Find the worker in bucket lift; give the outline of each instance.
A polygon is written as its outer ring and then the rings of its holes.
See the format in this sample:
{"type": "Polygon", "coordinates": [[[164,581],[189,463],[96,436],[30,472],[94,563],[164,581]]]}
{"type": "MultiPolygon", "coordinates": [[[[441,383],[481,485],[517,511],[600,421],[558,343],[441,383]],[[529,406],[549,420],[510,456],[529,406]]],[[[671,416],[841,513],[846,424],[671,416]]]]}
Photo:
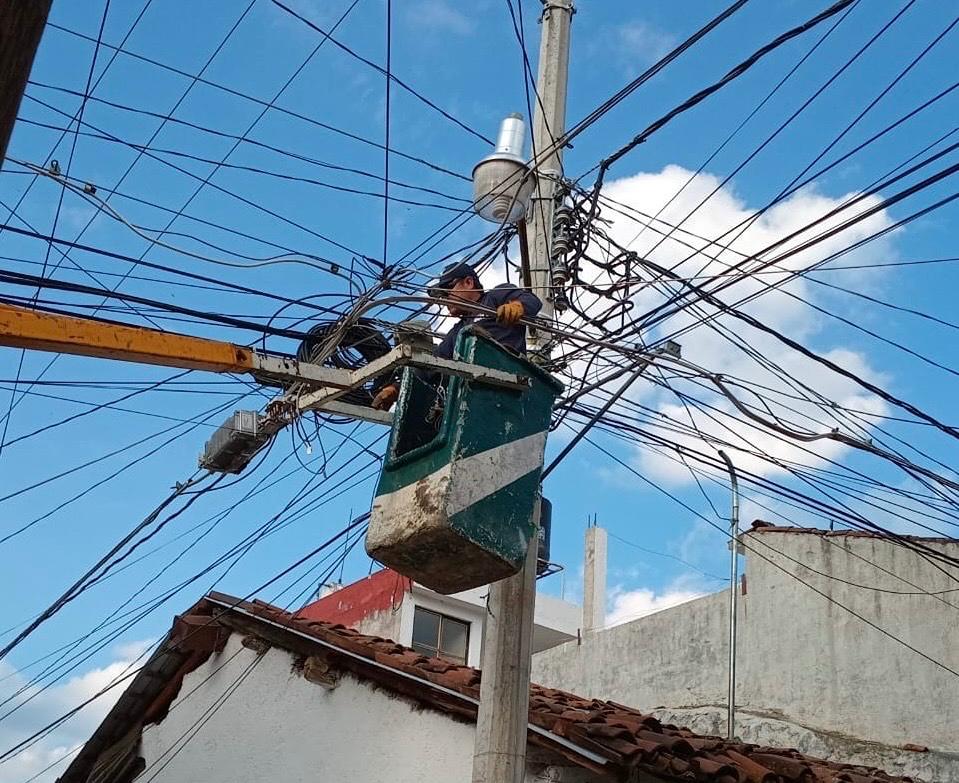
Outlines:
{"type": "MultiPolygon", "coordinates": [[[[445,336],[433,353],[439,358],[452,359],[457,336],[464,326],[474,324],[483,329],[496,341],[520,354],[526,353],[526,325],[520,322],[523,317],[535,316],[543,306],[541,300],[530,292],[507,283],[485,291],[474,268],[465,262],[456,262],[446,267],[435,285],[428,290],[432,298],[443,299],[450,314],[460,319],[445,336]],[[483,310],[472,309],[469,304],[475,305],[483,310]]],[[[380,410],[389,409],[397,398],[399,390],[397,383],[389,383],[375,396],[371,407],[380,410]]]]}

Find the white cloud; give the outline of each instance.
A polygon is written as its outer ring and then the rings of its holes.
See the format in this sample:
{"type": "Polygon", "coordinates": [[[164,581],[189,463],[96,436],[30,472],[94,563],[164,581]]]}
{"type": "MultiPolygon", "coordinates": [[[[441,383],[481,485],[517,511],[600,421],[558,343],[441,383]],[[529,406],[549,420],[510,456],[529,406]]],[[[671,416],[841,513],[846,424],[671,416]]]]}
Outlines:
{"type": "Polygon", "coordinates": [[[633,77],[641,70],[661,58],[676,46],[677,40],[673,35],[644,20],[636,19],[614,25],[603,25],[584,42],[585,62],[599,64],[606,70],[611,64],[621,69],[626,76],[633,77]]]}
{"type": "Polygon", "coordinates": [[[84,205],[82,206],[68,206],[63,208],[61,217],[63,221],[69,228],[75,232],[85,228],[91,219],[96,213],[95,207],[84,205]]]}
{"type": "Polygon", "coordinates": [[[692,588],[688,579],[680,578],[660,593],[650,588],[625,589],[621,585],[613,588],[610,592],[610,608],[607,614],[606,627],[610,627],[637,619],[687,602],[706,595],[707,591],[692,588]]]}
{"type": "MultiPolygon", "coordinates": [[[[153,643],[146,640],[119,645],[114,651],[116,658],[105,666],[92,669],[45,690],[40,686],[26,686],[32,673],[19,672],[5,661],[0,662],[0,702],[4,700],[27,688],[2,708],[4,713],[20,703],[25,705],[0,722],[0,746],[5,750],[12,747],[124,676],[139,665],[136,661],[153,643]],[[23,703],[29,697],[33,697],[29,702],[23,703]]],[[[128,684],[128,679],[81,710],[73,717],[35,744],[0,765],[0,783],[23,783],[60,759],[64,761],[36,778],[39,783],[51,783],[62,772],[68,762],[65,757],[77,746],[87,740],[128,684]]]]}
{"type": "MultiPolygon", "coordinates": [[[[718,554],[725,554],[729,538],[724,533],[702,520],[696,519],[690,528],[680,540],[678,546],[679,557],[687,562],[698,563],[709,562],[718,554]]],[[[723,525],[722,521],[716,524],[723,525]]]]}
{"type": "Polygon", "coordinates": [[[676,41],[674,36],[659,29],[647,22],[640,20],[636,20],[626,23],[616,28],[616,37],[622,53],[630,62],[636,65],[648,65],[660,59],[675,47],[676,41]]]}
{"type": "Polygon", "coordinates": [[[408,6],[408,17],[415,26],[438,32],[445,32],[460,35],[469,35],[475,31],[475,21],[445,0],[420,0],[408,6]]]}
{"type": "Polygon", "coordinates": [[[122,660],[133,660],[137,659],[153,645],[153,640],[139,640],[121,644],[116,647],[116,654],[122,660]]]}
{"type": "MultiPolygon", "coordinates": [[[[730,266],[761,251],[836,209],[853,194],[830,198],[812,187],[801,190],[760,217],[739,237],[732,233],[724,241],[732,247],[713,246],[699,253],[706,242],[698,237],[718,238],[749,218],[757,205],[749,205],[728,185],[720,188],[720,179],[705,173],[688,182],[693,173],[676,165],[655,173],[642,173],[608,183],[603,194],[647,216],[663,209],[662,220],[687,230],[660,244],[661,235],[605,206],[606,231],[618,243],[687,279],[730,274],[730,266]],[[669,201],[685,185],[679,196],[669,201]]],[[[643,336],[647,343],[688,327],[681,339],[684,358],[712,373],[742,380],[737,394],[745,403],[761,405],[749,390],[767,387],[782,394],[770,405],[775,416],[795,431],[820,434],[837,427],[848,436],[867,437],[869,427],[836,420],[818,406],[794,398],[800,393],[763,364],[769,359],[825,399],[859,411],[882,415],[888,406],[847,378],[789,348],[771,336],[724,315],[711,305],[699,303],[697,310],[686,308],[643,336]],[[754,355],[732,342],[724,331],[741,340],[754,355]],[[700,322],[705,315],[720,333],[700,322]]],[[[856,320],[855,299],[827,296],[807,278],[788,279],[791,272],[803,269],[892,223],[883,211],[767,269],[771,274],[740,279],[719,297],[729,305],[759,295],[739,307],[762,322],[803,343],[841,367],[884,386],[890,381],[873,369],[865,355],[841,343],[833,321],[810,306],[810,302],[856,320]],[[779,284],[776,290],[767,290],[770,283],[779,284]]],[[[656,410],[662,422],[696,426],[700,434],[665,433],[670,439],[701,452],[714,453],[721,440],[738,468],[766,475],[783,474],[786,469],[775,462],[819,465],[842,458],[851,448],[828,438],[809,443],[788,440],[780,433],[753,423],[715,390],[680,380],[670,384],[716,408],[708,413],[686,408],[673,394],[646,381],[636,383],[629,397],[656,410]]],[[[683,463],[646,449],[632,455],[638,468],[652,480],[678,485],[693,481],[683,463]]],[[[791,249],[878,202],[878,197],[871,197],[783,243],[773,254],[791,249]]],[[[868,264],[870,259],[890,256],[890,240],[889,236],[844,256],[842,264],[868,264]]],[[[662,290],[651,285],[634,294],[632,317],[666,301],[662,290]]],[[[585,367],[573,367],[573,377],[584,377],[585,367]]],[[[855,277],[842,278],[847,287],[856,287],[855,277]]]]}

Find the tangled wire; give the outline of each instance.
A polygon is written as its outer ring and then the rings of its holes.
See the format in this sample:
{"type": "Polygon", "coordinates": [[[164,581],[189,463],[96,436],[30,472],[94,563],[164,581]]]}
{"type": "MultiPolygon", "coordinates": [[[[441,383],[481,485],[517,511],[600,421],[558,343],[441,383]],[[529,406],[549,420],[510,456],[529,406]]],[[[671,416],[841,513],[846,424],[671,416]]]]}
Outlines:
{"type": "MultiPolygon", "coordinates": [[[[297,351],[297,359],[302,362],[321,363],[325,366],[342,369],[355,370],[383,356],[391,350],[390,341],[368,319],[361,319],[345,328],[340,321],[321,321],[308,330],[308,335],[302,342],[297,351]]],[[[388,374],[370,381],[365,385],[349,391],[340,399],[351,404],[369,406],[374,396],[389,379],[388,374]]]]}

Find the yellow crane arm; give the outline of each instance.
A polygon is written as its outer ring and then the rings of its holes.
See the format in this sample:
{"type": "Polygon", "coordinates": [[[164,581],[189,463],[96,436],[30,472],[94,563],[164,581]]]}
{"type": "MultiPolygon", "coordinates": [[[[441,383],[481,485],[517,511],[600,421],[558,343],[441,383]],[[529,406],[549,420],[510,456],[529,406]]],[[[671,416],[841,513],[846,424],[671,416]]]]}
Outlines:
{"type": "Polygon", "coordinates": [[[6,304],[0,304],[0,345],[133,362],[223,373],[229,372],[248,373],[258,369],[254,350],[232,343],[132,326],[118,325],[80,317],[46,313],[6,304]]]}
{"type": "Polygon", "coordinates": [[[147,328],[106,322],[76,316],[47,313],[0,302],[0,346],[13,347],[220,373],[248,373],[264,384],[304,382],[307,386],[347,390],[365,383],[375,374],[390,371],[410,358],[398,348],[369,367],[354,371],[301,362],[289,356],[267,353],[229,342],[185,335],[147,328]]]}
{"type": "Polygon", "coordinates": [[[0,302],[0,346],[13,347],[220,373],[248,373],[262,383],[285,386],[292,382],[302,383],[294,398],[298,409],[324,409],[387,424],[390,415],[361,406],[349,405],[339,399],[345,392],[406,364],[469,378],[480,382],[517,389],[528,389],[528,378],[488,367],[439,358],[406,344],[400,344],[382,357],[354,370],[303,362],[287,356],[262,352],[239,344],[74,316],[48,313],[0,302]]]}

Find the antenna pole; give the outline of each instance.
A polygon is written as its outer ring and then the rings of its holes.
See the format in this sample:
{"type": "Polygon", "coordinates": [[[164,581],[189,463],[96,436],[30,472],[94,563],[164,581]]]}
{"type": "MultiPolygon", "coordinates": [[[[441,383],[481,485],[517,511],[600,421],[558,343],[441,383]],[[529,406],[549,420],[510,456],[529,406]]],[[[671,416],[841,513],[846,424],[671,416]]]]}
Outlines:
{"type": "Polygon", "coordinates": [[[733,740],[735,735],[736,654],[737,635],[738,559],[739,509],[739,497],[737,475],[732,461],[724,451],[720,450],[719,454],[726,464],[730,476],[731,498],[730,539],[731,554],[730,569],[729,634],[728,693],[727,739],[733,740]]]}

